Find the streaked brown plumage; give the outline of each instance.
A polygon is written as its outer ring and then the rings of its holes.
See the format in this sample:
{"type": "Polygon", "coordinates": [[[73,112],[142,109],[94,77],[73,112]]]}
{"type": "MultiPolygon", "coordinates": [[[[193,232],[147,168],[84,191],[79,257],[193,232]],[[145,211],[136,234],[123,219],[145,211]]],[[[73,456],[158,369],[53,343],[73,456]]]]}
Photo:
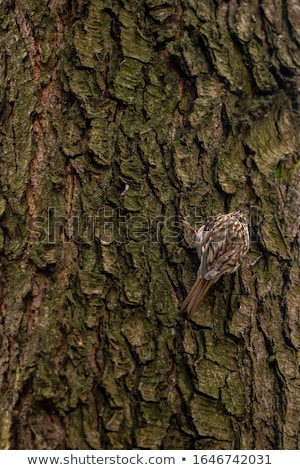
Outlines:
{"type": "Polygon", "coordinates": [[[198,231],[196,237],[196,248],[200,263],[197,275],[197,279],[185,300],[181,308],[181,312],[187,311],[189,317],[194,314],[211,286],[225,273],[233,273],[238,269],[249,249],[249,233],[247,221],[240,211],[227,214],[220,214],[209,218],[206,222],[198,231]]]}

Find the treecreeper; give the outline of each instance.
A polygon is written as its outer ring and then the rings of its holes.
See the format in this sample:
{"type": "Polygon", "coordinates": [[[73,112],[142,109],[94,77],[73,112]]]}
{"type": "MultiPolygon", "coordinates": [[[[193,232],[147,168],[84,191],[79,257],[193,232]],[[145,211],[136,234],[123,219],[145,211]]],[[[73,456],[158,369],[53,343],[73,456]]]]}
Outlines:
{"type": "Polygon", "coordinates": [[[239,267],[243,261],[249,249],[250,242],[248,222],[240,210],[226,214],[220,214],[209,217],[205,223],[198,231],[196,235],[196,248],[200,263],[196,280],[192,288],[183,303],[180,312],[186,311],[189,317],[195,313],[211,286],[224,274],[230,274],[235,272],[239,267]]]}

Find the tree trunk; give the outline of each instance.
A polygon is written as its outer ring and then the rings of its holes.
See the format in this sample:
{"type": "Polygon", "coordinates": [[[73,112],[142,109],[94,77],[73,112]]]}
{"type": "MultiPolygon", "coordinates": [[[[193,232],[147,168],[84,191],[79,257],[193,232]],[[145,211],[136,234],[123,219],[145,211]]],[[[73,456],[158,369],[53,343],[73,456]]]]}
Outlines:
{"type": "Polygon", "coordinates": [[[3,449],[299,449],[300,384],[299,377],[300,324],[299,258],[300,182],[299,149],[299,10],[297,0],[202,0],[142,0],[79,0],[72,2],[65,0],[15,0],[1,3],[1,176],[1,241],[0,442],[3,449]],[[206,216],[241,209],[251,220],[251,249],[239,273],[221,278],[211,289],[197,314],[190,320],[178,313],[183,299],[196,278],[198,263],[195,250],[183,228],[184,217],[198,229],[206,216]]]}

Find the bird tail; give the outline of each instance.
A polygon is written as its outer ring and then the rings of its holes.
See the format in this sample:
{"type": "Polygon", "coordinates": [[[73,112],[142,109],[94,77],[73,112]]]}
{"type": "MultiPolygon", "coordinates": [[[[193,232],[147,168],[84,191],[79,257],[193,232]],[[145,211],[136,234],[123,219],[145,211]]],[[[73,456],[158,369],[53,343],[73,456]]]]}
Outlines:
{"type": "Polygon", "coordinates": [[[191,317],[197,310],[200,304],[204,298],[208,291],[210,287],[214,282],[214,280],[206,280],[198,277],[195,282],[191,290],[186,298],[183,303],[181,308],[180,313],[187,311],[188,317],[191,317]]]}

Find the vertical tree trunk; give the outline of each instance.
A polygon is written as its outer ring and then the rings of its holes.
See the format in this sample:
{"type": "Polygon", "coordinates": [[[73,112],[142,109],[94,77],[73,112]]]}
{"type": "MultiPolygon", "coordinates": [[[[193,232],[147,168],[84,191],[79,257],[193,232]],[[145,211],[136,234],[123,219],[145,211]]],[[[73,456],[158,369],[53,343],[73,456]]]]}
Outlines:
{"type": "Polygon", "coordinates": [[[1,94],[1,194],[0,198],[1,236],[0,447],[14,449],[191,449],[298,449],[300,404],[299,367],[299,222],[300,218],[299,121],[299,12],[297,0],[236,1],[152,0],[141,1],[63,0],[18,0],[0,3],[1,34],[0,90],[1,94]],[[195,280],[198,264],[194,249],[183,235],[183,217],[198,227],[206,215],[240,209],[251,218],[252,240],[248,257],[238,274],[220,278],[191,322],[177,312],[184,297],[195,280]]]}

